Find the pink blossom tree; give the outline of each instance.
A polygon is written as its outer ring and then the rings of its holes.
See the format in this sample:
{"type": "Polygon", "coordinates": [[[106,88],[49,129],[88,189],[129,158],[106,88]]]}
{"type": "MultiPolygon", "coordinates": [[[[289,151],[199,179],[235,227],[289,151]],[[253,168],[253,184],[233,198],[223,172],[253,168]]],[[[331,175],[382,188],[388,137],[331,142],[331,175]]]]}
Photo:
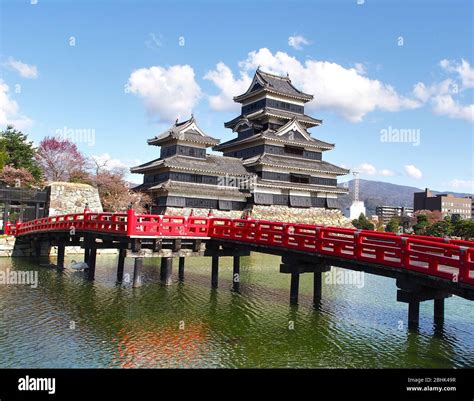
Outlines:
{"type": "Polygon", "coordinates": [[[40,143],[36,156],[36,159],[43,171],[46,181],[70,181],[71,177],[77,176],[84,172],[86,165],[86,159],[78,149],[74,143],[67,139],[60,139],[52,137],[45,137],[40,143]]]}

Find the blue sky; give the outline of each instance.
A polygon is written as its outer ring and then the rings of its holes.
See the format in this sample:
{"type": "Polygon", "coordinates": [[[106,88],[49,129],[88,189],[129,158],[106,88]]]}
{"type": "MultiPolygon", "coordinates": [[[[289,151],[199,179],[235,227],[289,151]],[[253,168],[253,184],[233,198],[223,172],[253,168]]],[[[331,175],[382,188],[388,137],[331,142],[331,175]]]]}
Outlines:
{"type": "MultiPolygon", "coordinates": [[[[324,153],[325,161],[360,170],[363,178],[456,192],[473,192],[474,149],[473,140],[473,3],[469,1],[241,1],[64,1],[27,0],[23,1],[1,1],[0,84],[0,126],[13,122],[38,143],[46,135],[70,134],[84,154],[110,160],[108,166],[133,165],[159,157],[158,148],[146,146],[146,139],[162,132],[178,117],[185,119],[193,111],[203,131],[224,141],[234,137],[222,124],[238,115],[238,105],[232,106],[231,97],[244,91],[257,65],[271,72],[289,74],[296,86],[315,95],[315,100],[306,108],[307,113],[325,122],[310,131],[314,137],[336,144],[335,150],[324,153]],[[397,143],[396,130],[412,130],[408,141],[397,143]],[[391,141],[383,141],[384,132],[392,132],[391,141]]],[[[139,182],[142,177],[134,175],[132,179],[139,182]]]]}

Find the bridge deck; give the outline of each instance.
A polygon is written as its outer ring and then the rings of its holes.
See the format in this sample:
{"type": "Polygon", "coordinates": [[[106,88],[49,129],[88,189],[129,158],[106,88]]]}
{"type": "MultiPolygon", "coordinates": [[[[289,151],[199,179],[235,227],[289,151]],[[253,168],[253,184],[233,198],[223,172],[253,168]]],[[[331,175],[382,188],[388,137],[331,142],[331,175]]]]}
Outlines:
{"type": "Polygon", "coordinates": [[[398,272],[411,272],[424,277],[435,278],[442,281],[455,293],[463,293],[467,290],[474,290],[474,242],[413,235],[400,235],[363,230],[247,219],[236,219],[192,216],[188,217],[136,214],[134,210],[130,210],[126,213],[92,213],[87,210],[81,213],[49,217],[7,226],[7,231],[22,240],[28,241],[38,236],[45,238],[59,236],[77,238],[86,234],[97,239],[112,238],[125,242],[171,239],[177,240],[184,239],[210,241],[219,241],[259,251],[270,251],[282,254],[295,252],[318,258],[322,257],[331,260],[343,260],[346,265],[351,263],[359,267],[363,264],[377,266],[380,270],[384,266],[398,272]]]}

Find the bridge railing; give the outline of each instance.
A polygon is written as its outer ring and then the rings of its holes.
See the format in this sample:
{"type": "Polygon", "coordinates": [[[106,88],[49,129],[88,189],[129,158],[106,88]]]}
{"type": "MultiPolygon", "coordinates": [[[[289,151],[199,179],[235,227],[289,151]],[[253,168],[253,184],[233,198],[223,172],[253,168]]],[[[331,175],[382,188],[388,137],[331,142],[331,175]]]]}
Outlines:
{"type": "Polygon", "coordinates": [[[396,267],[419,272],[446,279],[474,284],[474,242],[458,240],[447,241],[442,238],[432,241],[425,239],[430,237],[400,235],[363,230],[357,230],[346,228],[326,227],[304,224],[295,224],[253,220],[218,218],[213,218],[210,223],[209,237],[295,249],[304,251],[396,267]]]}
{"type": "Polygon", "coordinates": [[[161,236],[180,237],[185,236],[218,238],[247,243],[254,243],[264,246],[282,247],[286,248],[397,267],[452,280],[457,280],[474,285],[474,242],[433,237],[387,233],[336,227],[328,227],[306,224],[287,223],[262,220],[188,216],[177,216],[138,214],[131,208],[127,213],[93,213],[86,210],[82,213],[47,217],[13,225],[6,223],[5,228],[6,233],[18,236],[51,231],[69,231],[73,228],[80,231],[97,232],[134,237],[152,237],[161,236]]]}

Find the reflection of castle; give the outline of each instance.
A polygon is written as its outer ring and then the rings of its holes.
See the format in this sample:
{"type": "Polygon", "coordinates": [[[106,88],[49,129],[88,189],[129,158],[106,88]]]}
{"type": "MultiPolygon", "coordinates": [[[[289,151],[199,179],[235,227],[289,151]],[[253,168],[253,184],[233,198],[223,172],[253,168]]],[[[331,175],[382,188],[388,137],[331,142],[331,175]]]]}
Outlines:
{"type": "Polygon", "coordinates": [[[148,140],[148,144],[162,147],[160,158],[133,168],[131,172],[144,174],[144,183],[136,188],[147,191],[154,197],[158,212],[167,206],[217,209],[226,210],[241,210],[248,204],[273,205],[308,208],[312,207],[329,208],[338,208],[337,195],[348,193],[347,189],[337,187],[337,176],[346,175],[349,171],[322,160],[322,152],[333,149],[334,145],[312,138],[307,129],[319,125],[323,122],[304,114],[304,105],[314,97],[301,92],[292,85],[290,78],[269,74],[258,69],[248,90],[244,94],[234,97],[235,101],[242,104],[241,114],[224,125],[237,133],[237,137],[221,144],[215,139],[205,134],[197,125],[194,117],[184,122],[177,122],[168,130],[157,137],[148,140]],[[213,150],[224,152],[224,156],[206,154],[206,148],[213,146],[213,150]]]}

